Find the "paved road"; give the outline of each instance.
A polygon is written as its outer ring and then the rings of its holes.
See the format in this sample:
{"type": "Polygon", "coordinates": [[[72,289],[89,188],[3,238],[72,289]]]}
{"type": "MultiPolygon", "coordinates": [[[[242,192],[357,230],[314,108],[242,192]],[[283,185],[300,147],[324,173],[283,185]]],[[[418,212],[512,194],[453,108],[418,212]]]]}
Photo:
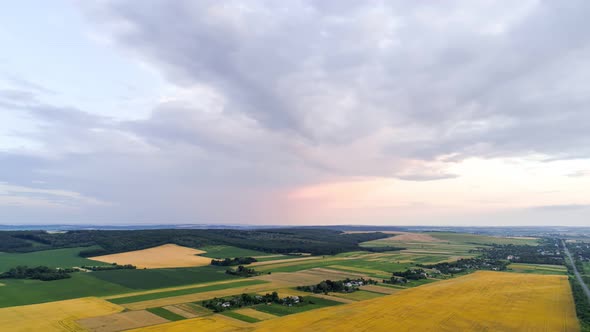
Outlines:
{"type": "Polygon", "coordinates": [[[584,292],[588,298],[589,302],[590,300],[590,290],[586,284],[584,282],[578,270],[577,269],[571,254],[566,245],[564,241],[562,241],[565,251],[565,252],[569,259],[572,265],[575,276],[582,288],[583,288],[584,292]]]}

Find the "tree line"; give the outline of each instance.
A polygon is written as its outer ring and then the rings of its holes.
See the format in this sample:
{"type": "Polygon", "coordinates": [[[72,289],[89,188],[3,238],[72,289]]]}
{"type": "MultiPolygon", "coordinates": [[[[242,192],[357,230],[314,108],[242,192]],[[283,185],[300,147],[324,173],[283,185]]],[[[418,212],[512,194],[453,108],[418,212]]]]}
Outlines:
{"type": "Polygon", "coordinates": [[[62,279],[71,278],[70,273],[78,271],[70,268],[63,269],[59,268],[52,268],[45,266],[32,267],[32,268],[23,265],[12,268],[8,271],[0,274],[0,278],[4,279],[8,278],[13,279],[33,279],[45,281],[57,280],[62,279]]]}
{"type": "Polygon", "coordinates": [[[79,256],[88,257],[144,249],[169,243],[196,248],[208,245],[228,245],[271,253],[284,254],[295,252],[302,252],[318,255],[329,255],[352,251],[367,250],[359,246],[359,243],[388,237],[385,233],[361,233],[347,234],[337,230],[296,228],[242,230],[228,229],[181,229],[133,230],[78,230],[61,233],[49,233],[42,231],[6,231],[0,232],[0,252],[24,252],[73,247],[97,247],[87,249],[81,252],[79,256]]]}

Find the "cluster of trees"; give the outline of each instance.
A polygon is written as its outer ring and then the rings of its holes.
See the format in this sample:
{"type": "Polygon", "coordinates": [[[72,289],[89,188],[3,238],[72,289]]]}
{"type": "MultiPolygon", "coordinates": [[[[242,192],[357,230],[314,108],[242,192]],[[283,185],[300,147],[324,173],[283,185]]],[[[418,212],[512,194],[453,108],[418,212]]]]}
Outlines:
{"type": "Polygon", "coordinates": [[[251,257],[237,257],[233,258],[226,258],[222,260],[214,260],[216,259],[211,260],[211,265],[220,266],[226,266],[245,265],[250,264],[257,261],[255,258],[251,257]]]}
{"type": "Polygon", "coordinates": [[[487,248],[479,248],[478,250],[482,255],[485,258],[497,260],[509,260],[513,262],[539,264],[545,264],[564,265],[564,259],[559,247],[558,243],[550,239],[546,239],[539,246],[519,245],[515,245],[511,244],[507,245],[497,245],[487,248]]]}
{"type": "Polygon", "coordinates": [[[70,231],[63,233],[49,233],[42,231],[9,231],[0,233],[0,251],[7,252],[22,252],[71,247],[86,247],[99,246],[100,248],[89,248],[79,253],[83,257],[88,257],[143,249],[169,243],[196,248],[208,245],[228,245],[271,253],[286,254],[296,252],[302,252],[317,255],[328,255],[351,251],[365,250],[358,243],[389,237],[383,233],[363,233],[345,234],[339,230],[298,228],[282,229],[243,230],[227,229],[162,229],[140,230],[84,230],[70,231]]]}
{"type": "Polygon", "coordinates": [[[464,259],[460,259],[454,262],[446,262],[428,265],[418,264],[416,265],[418,266],[430,269],[434,269],[438,270],[441,274],[453,274],[471,270],[485,270],[504,271],[509,264],[509,262],[505,260],[488,258],[468,258],[464,259]]]}
{"type": "Polygon", "coordinates": [[[362,278],[354,279],[347,278],[344,280],[333,281],[331,280],[325,280],[315,285],[303,286],[298,286],[297,289],[303,291],[315,293],[322,293],[327,294],[330,292],[342,292],[344,293],[353,292],[359,289],[360,286],[370,284],[377,284],[377,281],[370,279],[366,279],[362,278]]]}
{"type": "Polygon", "coordinates": [[[392,277],[388,280],[383,279],[383,283],[394,284],[404,284],[408,282],[408,280],[414,280],[427,279],[428,275],[423,269],[406,269],[405,271],[393,272],[392,277]]]}
{"type": "Polygon", "coordinates": [[[81,268],[88,270],[95,271],[119,270],[124,269],[136,269],[136,266],[130,264],[120,265],[113,263],[113,264],[105,266],[82,266],[81,268]]]}
{"type": "Polygon", "coordinates": [[[35,279],[45,281],[57,280],[62,279],[71,278],[71,275],[68,273],[76,272],[76,270],[68,268],[69,269],[52,268],[45,266],[41,266],[30,268],[27,266],[18,266],[11,269],[7,272],[0,274],[0,278],[23,279],[35,279]]]}
{"type": "Polygon", "coordinates": [[[227,269],[225,273],[227,274],[239,276],[244,277],[251,277],[256,276],[261,274],[262,273],[256,271],[255,269],[251,268],[244,267],[242,264],[235,269],[231,269],[231,268],[227,269]]]}
{"type": "Polygon", "coordinates": [[[227,310],[260,304],[273,303],[287,305],[292,305],[298,303],[303,303],[303,297],[286,297],[281,299],[276,291],[272,293],[268,293],[263,296],[261,295],[256,295],[242,294],[239,296],[235,296],[228,298],[216,298],[202,302],[202,306],[212,310],[215,312],[221,312],[227,310]]]}

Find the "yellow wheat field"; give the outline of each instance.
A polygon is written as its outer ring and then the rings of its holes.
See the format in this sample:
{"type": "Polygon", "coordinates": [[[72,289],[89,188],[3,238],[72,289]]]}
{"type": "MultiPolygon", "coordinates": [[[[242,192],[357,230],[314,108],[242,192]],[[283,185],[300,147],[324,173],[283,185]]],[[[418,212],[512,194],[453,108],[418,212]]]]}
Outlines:
{"type": "Polygon", "coordinates": [[[116,332],[141,327],[166,323],[169,322],[168,320],[144,310],[123,312],[108,315],[81,319],[76,321],[76,323],[85,329],[94,332],[116,332]]]}
{"type": "Polygon", "coordinates": [[[275,331],[283,325],[294,331],[340,331],[344,330],[367,331],[566,331],[579,331],[573,300],[567,278],[562,276],[519,274],[480,271],[471,275],[401,291],[397,294],[341,306],[326,308],[315,311],[263,322],[258,325],[256,331],[275,331]]]}
{"type": "Polygon", "coordinates": [[[137,266],[139,268],[163,268],[180,267],[205,266],[211,264],[211,258],[204,257],[195,255],[206,253],[204,251],[172,244],[168,244],[147,249],[94,257],[89,259],[109,263],[116,263],[121,265],[130,264],[137,266]]]}
{"type": "Polygon", "coordinates": [[[23,306],[19,306],[0,309],[0,331],[23,332],[44,331],[42,332],[63,331],[85,331],[75,321],[79,319],[110,314],[120,312],[124,308],[106,301],[95,298],[81,298],[78,299],[23,306]]]}
{"type": "MultiPolygon", "coordinates": [[[[235,319],[220,315],[211,315],[211,316],[179,321],[160,325],[130,330],[127,332],[141,332],[139,331],[148,332],[185,332],[189,331],[208,332],[244,331],[251,331],[253,325],[235,319]]],[[[285,331],[283,329],[277,331],[285,331]]]]}
{"type": "Polygon", "coordinates": [[[580,331],[567,276],[539,275],[480,271],[469,275],[401,291],[399,293],[378,298],[286,316],[246,326],[236,326],[212,316],[215,326],[210,328],[203,320],[194,323],[190,320],[161,325],[162,331],[186,331],[190,330],[211,331],[372,331],[580,331]]]}

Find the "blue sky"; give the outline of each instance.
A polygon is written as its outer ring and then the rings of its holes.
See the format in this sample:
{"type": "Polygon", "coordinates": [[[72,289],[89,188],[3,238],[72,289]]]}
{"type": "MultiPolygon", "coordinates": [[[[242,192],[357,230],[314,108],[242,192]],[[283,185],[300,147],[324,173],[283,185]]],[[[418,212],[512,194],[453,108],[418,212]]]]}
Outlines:
{"type": "Polygon", "coordinates": [[[0,198],[0,223],[219,223],[308,224],[585,225],[590,215],[590,120],[589,105],[590,39],[585,32],[587,2],[506,1],[419,3],[312,1],[133,1],[21,1],[8,4],[0,14],[0,198]]]}
{"type": "Polygon", "coordinates": [[[22,86],[37,89],[46,101],[57,104],[75,106],[90,112],[121,118],[134,118],[147,116],[147,109],[165,85],[158,73],[143,66],[138,61],[125,56],[125,52],[110,45],[108,41],[93,33],[82,13],[69,1],[44,2],[27,0],[12,3],[0,13],[0,40],[4,50],[0,63],[0,70],[5,86],[22,86]]]}

